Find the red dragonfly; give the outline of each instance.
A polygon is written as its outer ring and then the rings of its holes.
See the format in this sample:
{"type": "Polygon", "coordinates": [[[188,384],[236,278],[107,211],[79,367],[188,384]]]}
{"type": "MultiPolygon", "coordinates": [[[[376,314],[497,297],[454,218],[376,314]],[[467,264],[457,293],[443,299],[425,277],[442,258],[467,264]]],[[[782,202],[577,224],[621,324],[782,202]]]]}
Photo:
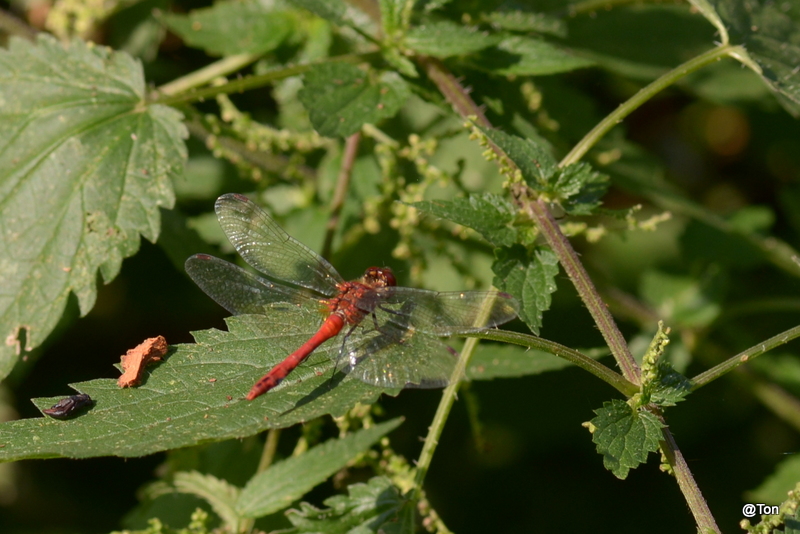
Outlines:
{"type": "Polygon", "coordinates": [[[334,369],[353,374],[366,383],[385,388],[433,388],[447,385],[458,355],[436,338],[480,331],[512,320],[518,312],[518,303],[512,296],[502,292],[440,292],[396,286],[395,277],[389,268],[370,267],[361,279],[348,282],[323,258],[290,236],[265,212],[243,195],[227,194],[218,198],[215,207],[219,222],[231,243],[246,262],[267,279],[213,256],[198,253],[187,260],[185,267],[189,275],[207,294],[233,314],[259,314],[287,308],[287,304],[318,312],[323,309],[328,315],[310,339],[258,381],[246,396],[252,400],[275,387],[315,350],[326,341],[342,333],[334,369]]]}

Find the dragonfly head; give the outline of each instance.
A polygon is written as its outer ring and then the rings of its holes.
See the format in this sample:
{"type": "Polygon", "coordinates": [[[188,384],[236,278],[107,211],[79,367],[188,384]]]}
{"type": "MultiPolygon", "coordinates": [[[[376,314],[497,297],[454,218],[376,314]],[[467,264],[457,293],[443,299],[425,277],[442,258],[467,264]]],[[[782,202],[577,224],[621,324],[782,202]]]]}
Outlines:
{"type": "Polygon", "coordinates": [[[362,283],[374,288],[391,287],[396,286],[396,279],[391,269],[387,267],[380,268],[376,267],[369,267],[362,278],[362,283]]]}

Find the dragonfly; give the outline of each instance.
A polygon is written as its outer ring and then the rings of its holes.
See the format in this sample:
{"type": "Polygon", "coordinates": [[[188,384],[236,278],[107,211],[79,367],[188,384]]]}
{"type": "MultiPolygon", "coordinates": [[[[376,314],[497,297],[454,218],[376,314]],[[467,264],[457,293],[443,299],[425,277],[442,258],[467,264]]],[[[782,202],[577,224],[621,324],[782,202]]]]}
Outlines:
{"type": "MultiPolygon", "coordinates": [[[[234,315],[257,314],[298,308],[318,314],[320,323],[305,342],[254,384],[245,398],[253,400],[277,386],[320,346],[334,338],[338,347],[333,368],[358,378],[368,384],[389,389],[445,387],[449,381],[459,355],[438,338],[478,332],[515,319],[519,309],[518,302],[508,293],[493,291],[441,292],[397,286],[394,274],[389,267],[370,267],[358,280],[346,281],[328,261],[284,231],[272,217],[244,195],[229,193],[218,198],[214,206],[219,223],[236,251],[257,274],[226,261],[206,254],[197,254],[187,259],[184,268],[197,285],[209,296],[234,315]]],[[[275,328],[287,328],[283,323],[275,328]]]]}

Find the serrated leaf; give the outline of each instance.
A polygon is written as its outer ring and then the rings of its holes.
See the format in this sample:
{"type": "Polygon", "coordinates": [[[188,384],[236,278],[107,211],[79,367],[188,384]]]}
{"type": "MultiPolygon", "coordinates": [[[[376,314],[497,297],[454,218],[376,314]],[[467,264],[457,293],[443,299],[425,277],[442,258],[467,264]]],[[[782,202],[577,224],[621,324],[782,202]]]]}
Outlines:
{"type": "Polygon", "coordinates": [[[488,241],[496,246],[510,246],[517,242],[517,231],[512,225],[516,215],[516,210],[512,204],[498,195],[487,193],[471,195],[467,198],[460,198],[449,200],[419,201],[411,205],[424,212],[456,223],[473,229],[479,233],[488,241]]]}
{"type": "Polygon", "coordinates": [[[173,485],[176,491],[194,495],[208,502],[216,514],[222,519],[225,526],[232,532],[239,532],[240,524],[243,517],[236,511],[236,504],[241,492],[240,488],[214,476],[194,471],[189,472],[179,472],[175,474],[173,485]]]}
{"type": "Polygon", "coordinates": [[[658,384],[653,390],[651,398],[652,402],[660,406],[673,406],[684,399],[691,391],[691,382],[685,377],[672,368],[668,362],[661,362],[659,365],[659,374],[661,377],[658,384]]]}
{"type": "Polygon", "coordinates": [[[521,36],[512,36],[504,39],[495,46],[486,49],[471,60],[471,63],[485,71],[504,76],[514,75],[525,76],[538,76],[555,74],[592,66],[596,63],[591,59],[579,56],[573,52],[549,43],[544,40],[521,36]]]}
{"type": "Polygon", "coordinates": [[[242,2],[219,2],[212,7],[193,10],[188,15],[172,14],[163,15],[164,22],[190,46],[203,49],[213,55],[258,54],[267,52],[276,48],[291,34],[295,17],[290,12],[278,11],[261,2],[251,0],[242,2]]]}
{"type": "MultiPolygon", "coordinates": [[[[566,360],[544,351],[513,345],[505,345],[480,343],[475,351],[466,370],[468,380],[490,380],[498,378],[514,378],[523,376],[536,375],[547,372],[560,370],[574,365],[566,360]]],[[[593,349],[581,352],[592,358],[599,358],[610,354],[607,348],[593,349]]]]}
{"type": "Polygon", "coordinates": [[[722,20],[728,28],[732,43],[744,45],[748,56],[757,63],[761,70],[760,75],[765,82],[794,104],[786,108],[796,116],[800,110],[800,72],[797,67],[800,63],[800,5],[796,2],[766,2],[754,0],[712,0],[713,5],[722,20]]]}
{"type": "Polygon", "coordinates": [[[368,72],[364,71],[353,65],[342,63],[329,63],[316,66],[305,74],[303,89],[299,92],[298,97],[309,112],[310,119],[316,130],[322,135],[346,137],[356,132],[366,123],[377,123],[382,119],[394,116],[402,106],[410,94],[410,90],[404,80],[394,72],[384,72],[378,80],[373,80],[368,72]]]}
{"type": "Polygon", "coordinates": [[[618,478],[625,479],[630,470],[645,462],[649,453],[657,451],[662,435],[661,430],[664,426],[655,415],[645,410],[633,410],[626,402],[617,399],[604,403],[602,408],[594,411],[598,415],[589,423],[592,428],[592,440],[596,445],[598,453],[603,455],[604,466],[618,478]]]}
{"type": "Polygon", "coordinates": [[[601,204],[600,200],[606,192],[609,184],[609,176],[595,171],[589,163],[579,162],[560,169],[552,193],[567,213],[578,216],[590,214],[601,204]]]}
{"type": "MultiPolygon", "coordinates": [[[[193,333],[198,343],[173,346],[164,361],[146,369],[141,386],[121,390],[113,379],[99,379],[72,385],[75,389],[92,397],[95,405],[81,416],[64,422],[46,417],[20,420],[0,424],[0,462],[27,458],[116,456],[131,457],[213,441],[250,436],[269,428],[282,428],[327,414],[340,416],[356,404],[375,402],[381,393],[398,393],[368,385],[355,377],[338,374],[332,378],[332,367],[339,348],[335,342],[321,346],[277,388],[251,402],[244,399],[251,386],[269,369],[301,345],[319,325],[320,318],[300,309],[288,308],[266,315],[247,315],[232,317],[227,320],[229,331],[209,330],[193,333]]],[[[39,409],[50,408],[59,398],[32,399],[39,409]]]]}
{"type": "Polygon", "coordinates": [[[144,105],[145,84],[140,63],[127,55],[75,40],[66,47],[42,33],[35,43],[12,39],[8,50],[0,51],[0,196],[0,242],[4,243],[0,261],[0,338],[6,340],[0,347],[0,377],[6,377],[21,353],[40,345],[60,319],[70,292],[76,294],[82,315],[88,313],[95,301],[97,269],[108,283],[118,274],[122,260],[138,250],[140,235],[155,242],[160,228],[159,207],[171,207],[174,201],[171,180],[180,174],[187,153],[182,140],[187,136],[179,113],[161,105],[144,105]],[[17,347],[18,340],[25,340],[25,347],[17,347]]]}
{"type": "Polygon", "coordinates": [[[516,164],[529,186],[538,191],[544,190],[551,179],[557,171],[557,162],[547,148],[530,140],[507,134],[499,130],[482,128],[483,133],[494,143],[503,150],[510,160],[516,164]]]}
{"type": "Polygon", "coordinates": [[[357,455],[365,451],[381,438],[400,425],[402,419],[398,418],[377,425],[371,428],[360,430],[343,438],[331,440],[310,450],[299,456],[286,459],[273,465],[267,470],[254,476],[242,491],[237,504],[238,511],[245,517],[257,518],[270,514],[285,508],[313,488],[341,469],[357,455]]]}
{"type": "Polygon", "coordinates": [[[544,248],[537,249],[532,253],[523,247],[516,245],[512,247],[505,247],[497,249],[495,253],[497,258],[492,268],[495,276],[493,283],[497,288],[515,295],[520,301],[519,317],[527,324],[533,333],[537,335],[542,324],[542,315],[549,307],[551,303],[551,295],[556,289],[555,279],[559,270],[557,257],[551,250],[544,248]]]}
{"type": "Polygon", "coordinates": [[[291,510],[285,514],[299,533],[318,533],[333,534],[383,532],[401,532],[396,517],[405,508],[406,503],[399,491],[387,477],[374,477],[365,484],[360,483],[349,486],[347,496],[341,495],[328,498],[323,502],[329,509],[319,509],[306,503],[301,503],[300,510],[291,510]]]}
{"type": "Polygon", "coordinates": [[[449,21],[443,20],[412,28],[406,33],[405,45],[417,53],[440,58],[444,58],[461,55],[468,55],[499,43],[500,37],[449,21]]]}

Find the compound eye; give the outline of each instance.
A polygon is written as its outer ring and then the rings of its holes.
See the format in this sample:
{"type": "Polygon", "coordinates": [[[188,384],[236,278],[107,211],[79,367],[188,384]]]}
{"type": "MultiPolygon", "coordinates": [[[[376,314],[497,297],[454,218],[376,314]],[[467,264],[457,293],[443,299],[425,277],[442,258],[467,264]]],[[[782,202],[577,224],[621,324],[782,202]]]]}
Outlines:
{"type": "Polygon", "coordinates": [[[392,287],[396,285],[396,280],[393,273],[390,268],[386,267],[382,268],[374,267],[370,267],[365,273],[363,279],[365,283],[373,287],[379,288],[384,287],[392,287]]]}

